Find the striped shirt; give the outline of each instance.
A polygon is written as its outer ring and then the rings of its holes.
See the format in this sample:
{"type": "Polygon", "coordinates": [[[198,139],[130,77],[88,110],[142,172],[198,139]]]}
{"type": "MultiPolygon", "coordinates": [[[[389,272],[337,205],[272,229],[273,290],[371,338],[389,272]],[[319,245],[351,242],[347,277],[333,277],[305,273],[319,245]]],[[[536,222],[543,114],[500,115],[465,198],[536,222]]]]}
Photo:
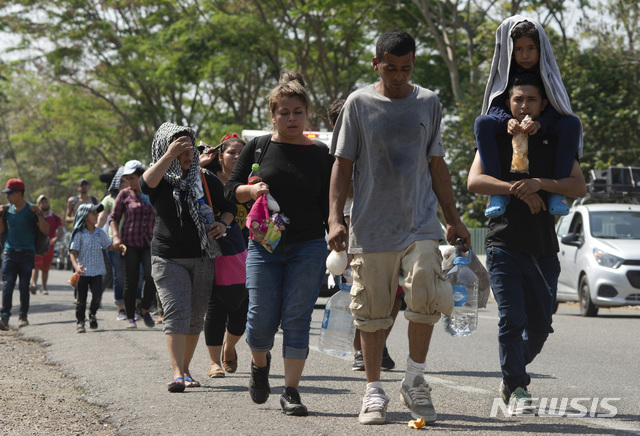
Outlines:
{"type": "Polygon", "coordinates": [[[71,242],[70,249],[78,252],[76,259],[79,266],[84,264],[84,276],[98,276],[107,274],[102,250],[105,249],[111,245],[111,240],[101,228],[95,228],[92,234],[85,227],[75,234],[71,242]]]}
{"type": "Polygon", "coordinates": [[[139,247],[149,247],[153,236],[153,230],[155,223],[155,215],[153,207],[148,203],[133,189],[128,188],[121,191],[117,196],[113,210],[109,217],[119,223],[123,219],[119,235],[123,244],[128,246],[139,247]]]}

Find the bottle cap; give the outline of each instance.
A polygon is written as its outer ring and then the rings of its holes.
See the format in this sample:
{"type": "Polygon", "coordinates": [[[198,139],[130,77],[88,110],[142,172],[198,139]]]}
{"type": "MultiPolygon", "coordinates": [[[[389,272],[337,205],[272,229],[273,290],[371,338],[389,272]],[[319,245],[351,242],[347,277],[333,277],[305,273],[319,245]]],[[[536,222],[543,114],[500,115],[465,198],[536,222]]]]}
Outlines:
{"type": "Polygon", "coordinates": [[[258,171],[259,169],[259,164],[257,163],[252,164],[252,167],[251,167],[253,171],[258,171]]]}
{"type": "Polygon", "coordinates": [[[470,260],[472,255],[472,251],[473,250],[469,249],[468,257],[459,256],[459,249],[456,249],[454,261],[454,265],[470,265],[470,260]]]}

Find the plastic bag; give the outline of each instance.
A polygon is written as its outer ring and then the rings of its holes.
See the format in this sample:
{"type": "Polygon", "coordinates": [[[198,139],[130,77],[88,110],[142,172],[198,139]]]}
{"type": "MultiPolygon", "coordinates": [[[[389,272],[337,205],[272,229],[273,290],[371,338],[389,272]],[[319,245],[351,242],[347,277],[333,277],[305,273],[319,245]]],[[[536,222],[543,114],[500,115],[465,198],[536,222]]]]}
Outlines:
{"type": "Polygon", "coordinates": [[[272,218],[269,213],[266,195],[261,195],[251,208],[246,220],[246,225],[250,230],[250,238],[259,243],[269,252],[273,252],[279,243],[281,236],[281,226],[277,225],[277,221],[282,222],[282,217],[277,214],[272,218]]]}
{"type": "MultiPolygon", "coordinates": [[[[524,133],[516,133],[512,139],[512,153],[511,172],[516,173],[529,173],[528,147],[528,134],[524,133]]],[[[525,122],[531,120],[528,114],[521,123],[521,125],[525,122]]]]}

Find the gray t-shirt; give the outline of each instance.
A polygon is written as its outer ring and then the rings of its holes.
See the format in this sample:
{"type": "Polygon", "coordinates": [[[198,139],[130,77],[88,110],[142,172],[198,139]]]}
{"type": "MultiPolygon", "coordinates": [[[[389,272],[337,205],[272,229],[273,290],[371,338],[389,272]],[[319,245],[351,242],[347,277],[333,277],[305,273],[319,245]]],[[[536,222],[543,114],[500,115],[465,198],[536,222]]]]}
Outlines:
{"type": "Polygon", "coordinates": [[[430,156],[445,156],[440,132],[441,114],[441,104],[433,92],[415,85],[411,95],[402,99],[391,99],[383,96],[376,91],[373,84],[352,93],[346,101],[334,129],[330,153],[354,162],[354,195],[351,218],[349,253],[356,254],[402,250],[418,240],[441,239],[442,231],[437,216],[437,199],[433,190],[429,166],[430,156]]]}

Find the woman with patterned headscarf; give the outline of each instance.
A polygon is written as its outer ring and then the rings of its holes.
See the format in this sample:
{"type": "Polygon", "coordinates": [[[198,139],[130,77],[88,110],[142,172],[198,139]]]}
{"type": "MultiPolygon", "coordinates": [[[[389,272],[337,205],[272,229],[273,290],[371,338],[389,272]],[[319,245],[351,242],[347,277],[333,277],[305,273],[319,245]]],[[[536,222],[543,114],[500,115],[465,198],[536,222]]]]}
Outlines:
{"type": "MultiPolygon", "coordinates": [[[[204,316],[213,285],[215,248],[209,238],[221,238],[230,222],[216,222],[208,228],[200,217],[198,201],[202,191],[199,187],[200,174],[195,134],[191,128],[164,122],[157,131],[152,144],[152,165],[139,180],[143,192],[148,194],[157,216],[151,245],[152,271],[164,312],[163,324],[174,377],[168,385],[168,391],[181,392],[187,387],[196,387],[200,385],[191,376],[189,365],[195,350],[200,333],[203,329],[204,316]]],[[[226,201],[221,194],[223,189],[219,180],[208,175],[205,180],[210,189],[217,210],[235,215],[237,209],[235,205],[226,201]]]]}

